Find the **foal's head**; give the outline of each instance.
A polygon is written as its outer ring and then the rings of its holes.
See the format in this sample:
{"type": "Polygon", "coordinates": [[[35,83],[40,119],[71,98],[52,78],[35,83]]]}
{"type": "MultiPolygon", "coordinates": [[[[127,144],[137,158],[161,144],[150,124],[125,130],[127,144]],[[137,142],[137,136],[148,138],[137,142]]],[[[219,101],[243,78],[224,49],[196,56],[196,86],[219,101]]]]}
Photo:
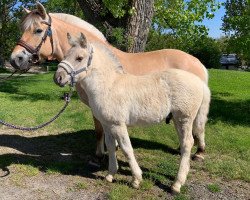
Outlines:
{"type": "Polygon", "coordinates": [[[26,15],[22,22],[21,27],[23,34],[20,40],[15,47],[11,55],[11,62],[12,66],[18,69],[24,70],[29,68],[31,64],[42,60],[49,57],[52,53],[52,45],[50,39],[49,39],[51,32],[49,32],[49,25],[51,22],[49,17],[47,14],[45,9],[41,3],[37,3],[37,9],[30,11],[24,8],[26,15]],[[47,33],[47,38],[43,39],[46,35],[47,33]],[[40,48],[37,47],[40,46],[40,48]]]}
{"type": "Polygon", "coordinates": [[[58,66],[58,70],[56,72],[54,76],[54,79],[55,83],[62,87],[66,85],[67,83],[73,85],[81,78],[85,76],[89,66],[91,63],[93,51],[84,34],[82,32],[79,37],[75,38],[72,38],[69,33],[67,35],[68,41],[71,46],[70,50],[66,53],[64,60],[61,61],[58,66]]]}

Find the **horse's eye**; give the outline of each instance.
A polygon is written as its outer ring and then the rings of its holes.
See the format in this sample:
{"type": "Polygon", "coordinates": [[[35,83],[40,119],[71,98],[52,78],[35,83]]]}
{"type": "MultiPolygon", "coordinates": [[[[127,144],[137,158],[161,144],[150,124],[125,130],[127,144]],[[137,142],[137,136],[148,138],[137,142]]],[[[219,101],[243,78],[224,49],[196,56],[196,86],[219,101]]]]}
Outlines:
{"type": "Polygon", "coordinates": [[[79,62],[81,62],[83,59],[83,57],[80,56],[75,59],[79,62]]]}
{"type": "Polygon", "coordinates": [[[37,34],[42,33],[44,31],[41,29],[36,29],[35,32],[37,34]]]}

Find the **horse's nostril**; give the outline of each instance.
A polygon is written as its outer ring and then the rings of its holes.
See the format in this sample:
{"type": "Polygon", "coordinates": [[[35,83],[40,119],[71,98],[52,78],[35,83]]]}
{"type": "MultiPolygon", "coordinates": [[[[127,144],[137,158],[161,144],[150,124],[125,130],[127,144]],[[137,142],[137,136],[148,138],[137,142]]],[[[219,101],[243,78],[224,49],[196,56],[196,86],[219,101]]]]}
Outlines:
{"type": "Polygon", "coordinates": [[[57,82],[60,83],[61,83],[62,80],[62,76],[60,76],[57,78],[57,82]]]}
{"type": "Polygon", "coordinates": [[[23,60],[23,57],[22,56],[18,56],[18,60],[21,61],[23,60]]]}

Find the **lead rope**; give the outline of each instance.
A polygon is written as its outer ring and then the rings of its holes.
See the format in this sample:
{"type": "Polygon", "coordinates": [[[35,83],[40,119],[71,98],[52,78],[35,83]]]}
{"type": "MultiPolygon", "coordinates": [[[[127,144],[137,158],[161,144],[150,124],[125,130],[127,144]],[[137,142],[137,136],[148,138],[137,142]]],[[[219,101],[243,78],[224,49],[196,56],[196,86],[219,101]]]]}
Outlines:
{"type": "Polygon", "coordinates": [[[62,108],[58,113],[59,114],[57,114],[47,122],[44,123],[40,125],[33,127],[25,127],[14,125],[10,123],[8,123],[2,120],[0,120],[0,124],[1,124],[10,128],[24,131],[34,131],[42,128],[52,123],[53,122],[64,112],[68,105],[71,99],[72,94],[73,92],[72,88],[70,88],[70,92],[66,93],[64,93],[64,98],[65,104],[62,108]]]}
{"type": "Polygon", "coordinates": [[[0,83],[5,81],[11,78],[17,71],[16,69],[13,73],[12,71],[12,74],[6,77],[2,78],[0,78],[0,83]]]}
{"type": "MultiPolygon", "coordinates": [[[[18,72],[18,70],[14,70],[16,71],[12,72],[12,74],[6,77],[2,78],[0,78],[0,83],[2,83],[12,78],[14,74],[18,72]]],[[[23,71],[20,71],[22,72],[15,77],[17,77],[22,76],[20,75],[24,74],[29,71],[30,68],[27,69],[23,71]]]]}

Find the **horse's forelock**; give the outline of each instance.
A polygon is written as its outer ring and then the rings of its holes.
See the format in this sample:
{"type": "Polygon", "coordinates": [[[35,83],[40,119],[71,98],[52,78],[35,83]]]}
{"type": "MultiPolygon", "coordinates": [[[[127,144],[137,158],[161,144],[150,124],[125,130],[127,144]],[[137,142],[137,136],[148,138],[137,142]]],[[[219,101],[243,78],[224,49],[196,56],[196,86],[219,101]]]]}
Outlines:
{"type": "Polygon", "coordinates": [[[38,25],[41,20],[42,20],[41,17],[37,12],[37,10],[35,10],[31,12],[25,16],[24,17],[21,23],[21,29],[23,32],[27,30],[31,29],[38,25]]]}

